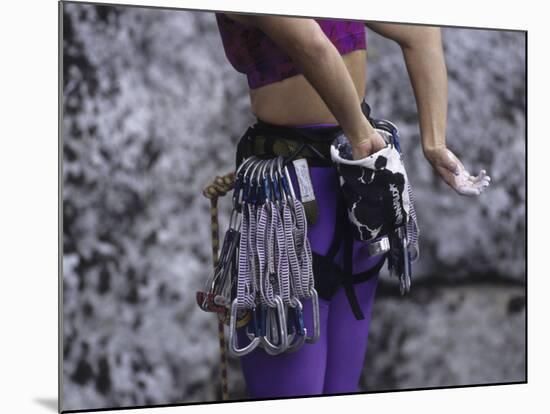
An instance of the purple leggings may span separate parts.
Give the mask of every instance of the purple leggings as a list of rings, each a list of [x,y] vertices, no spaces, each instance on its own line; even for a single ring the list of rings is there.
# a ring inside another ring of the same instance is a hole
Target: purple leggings
[[[321,331],[319,340],[314,344],[304,344],[296,353],[285,353],[275,356],[270,356],[262,349],[258,348],[249,354],[239,358],[250,398],[267,398],[357,392],[359,380],[363,366],[366,350],[372,306],[374,300],[378,277],[374,277],[365,282],[355,285],[356,294],[365,317],[363,320],[357,320],[352,313],[344,291],[342,287],[330,301],[319,299]],[[312,333],[312,322],[311,301],[304,301],[305,328]],[[249,342],[241,328],[238,333],[239,343],[243,345]]]
[[[365,319],[357,320],[352,311],[343,287],[339,288],[330,298],[319,298],[321,332],[319,340],[314,344],[304,344],[296,353],[285,353],[275,356],[268,355],[260,346],[252,352],[240,358],[241,365],[250,398],[268,398],[357,392],[359,381],[365,358],[371,315],[378,279],[378,273],[369,279],[354,285],[356,296]],[[337,214],[338,203],[341,196],[336,168],[331,167],[310,167],[310,174],[318,205],[319,217],[317,222],[308,228],[308,237],[313,252],[323,255],[327,253],[335,236],[336,227],[342,224],[342,217]],[[353,245],[352,275],[358,274],[375,266],[381,259],[368,256],[366,244],[354,240]],[[303,303],[305,326],[308,332],[312,332],[312,305],[309,299]],[[243,346],[250,343],[242,327],[238,332],[239,345]],[[299,193],[299,188],[295,179],[294,169],[289,169],[295,190]],[[343,245],[334,259],[337,264],[341,266]]]

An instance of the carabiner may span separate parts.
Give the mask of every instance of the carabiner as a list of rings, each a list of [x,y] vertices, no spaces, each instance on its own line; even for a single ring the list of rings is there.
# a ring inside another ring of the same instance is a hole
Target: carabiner
[[[255,337],[249,344],[242,348],[238,348],[238,343],[236,330],[237,314],[237,298],[235,298],[231,305],[230,321],[229,332],[229,354],[235,357],[240,357],[245,355],[253,351],[260,343],[260,337]]]
[[[265,335],[260,338],[261,343],[268,354],[273,355],[277,355],[285,352],[288,347],[288,340],[286,322],[284,307],[283,301],[279,295],[275,295],[274,299],[276,302],[276,314],[272,316],[270,313],[274,308],[268,308],[268,316],[266,322],[266,330]],[[278,345],[271,342],[270,334],[272,335],[276,334]],[[277,328],[274,329],[270,316],[274,317]]]
[[[269,161],[266,160],[263,164],[262,166],[261,173],[261,177],[263,188],[263,193],[265,197],[263,202],[268,202],[272,201],[272,193],[268,176],[266,171],[268,167]]]
[[[386,132],[391,135],[391,144],[396,148],[400,155],[402,154],[399,139],[399,134],[397,126],[388,120],[380,119],[376,119],[372,118],[371,123],[375,129],[384,130],[382,131]]]
[[[311,296],[312,301],[313,317],[313,336],[310,337],[306,335],[306,342],[311,344],[317,342],[320,336],[320,319],[319,304],[318,295],[314,287],[312,286],[309,292]]]
[[[259,172],[264,160],[258,159],[251,165],[252,169],[249,176],[248,187],[249,185],[247,196],[248,194],[248,202],[252,205],[256,205],[260,189],[260,185],[256,175],[258,170]],[[248,168],[246,172],[248,174]]]
[[[297,307],[288,307],[289,316],[288,320],[294,324],[294,329],[295,333],[291,339],[289,337],[289,344],[287,348],[287,352],[295,352],[302,347],[305,342],[307,335],[307,330],[304,326],[303,319],[303,305],[297,298],[293,298],[297,301]],[[298,337],[297,341],[292,341],[297,335]]]
[[[262,304],[257,304],[255,308],[251,312],[251,319],[248,324],[246,329],[246,333],[248,337],[251,341],[256,337],[260,337],[265,335],[265,326],[266,314],[267,308]],[[248,328],[251,323],[255,332],[250,332]]]
[[[233,195],[233,203],[234,209],[240,212],[240,208],[242,204],[243,195],[243,191],[244,177],[249,167],[248,163],[249,164],[257,158],[254,155],[245,159],[237,169],[235,176],[235,183]]]
[[[411,266],[409,252],[407,247],[408,245],[408,240],[406,226],[401,226],[396,232],[399,238],[401,244],[400,249],[402,254],[403,266],[403,273],[400,278],[401,285],[400,288],[402,296],[410,291],[411,281]]]
[[[270,173],[270,177],[276,206],[278,207],[282,199],[281,189],[275,173],[274,171],[275,159],[274,159],[271,164]]]
[[[289,168],[285,166],[283,169],[284,173],[285,180],[289,188],[292,199],[296,199],[296,195],[294,190],[292,182],[288,169]]]
[[[241,221],[241,214],[237,209],[233,209],[230,216],[229,225],[230,229],[234,229],[236,232],[240,231]]]
[[[250,178],[248,175],[249,169],[256,166],[257,162],[260,159],[255,156],[251,156],[245,160],[241,166],[245,169],[242,173],[242,179],[243,191],[240,192],[239,206],[240,204],[242,207],[243,201],[246,202],[250,191]],[[246,167],[243,166],[246,164]],[[241,170],[241,168],[238,169]]]
[[[283,157],[279,156],[277,159],[277,167],[280,185],[283,191],[282,191],[285,197],[286,201],[290,203],[294,197],[293,198],[294,194],[292,190],[291,192],[291,188],[288,183],[283,170]]]

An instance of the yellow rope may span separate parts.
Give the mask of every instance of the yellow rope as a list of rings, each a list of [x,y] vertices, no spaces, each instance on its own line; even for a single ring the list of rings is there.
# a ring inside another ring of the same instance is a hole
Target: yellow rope
[[[203,191],[203,195],[211,200],[216,199],[220,196],[224,196],[228,192],[232,190],[234,186],[235,175],[234,171],[223,176],[217,176],[213,182],[206,187]]]
[[[234,187],[234,173],[229,173],[222,177],[218,176],[214,181],[203,190],[203,195],[210,199],[211,205],[210,211],[211,219],[212,254],[214,270],[217,267],[219,259],[218,255],[219,247],[219,228],[217,203],[218,197],[224,195]],[[228,384],[227,361],[226,348],[225,341],[224,324],[226,317],[220,314],[218,320],[218,332],[220,351],[220,374],[222,401],[226,401],[229,399]]]
[[[218,197],[223,196],[233,189],[235,181],[235,173],[231,172],[223,176],[217,176],[213,182],[203,189],[203,195],[210,200],[211,204],[210,212],[211,220],[212,256],[214,270],[217,266],[219,261],[218,252],[219,254],[219,234],[218,207],[217,203]],[[228,384],[227,359],[224,326],[229,324],[229,313],[224,314],[218,313],[218,333],[220,349],[220,375],[222,396],[222,400],[225,401],[229,399]],[[251,317],[250,311],[240,316],[236,324],[238,328],[246,325],[249,321]]]

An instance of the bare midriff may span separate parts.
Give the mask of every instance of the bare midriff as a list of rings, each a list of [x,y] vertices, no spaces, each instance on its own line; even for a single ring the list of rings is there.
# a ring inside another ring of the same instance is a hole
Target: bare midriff
[[[272,83],[250,91],[251,104],[252,110],[256,117],[263,121],[279,125],[299,125],[325,123],[338,123],[319,95],[303,75],[297,75],[278,82]],[[363,99],[366,85],[366,50],[359,49],[342,56],[344,62],[350,74],[356,88],[359,102]]]

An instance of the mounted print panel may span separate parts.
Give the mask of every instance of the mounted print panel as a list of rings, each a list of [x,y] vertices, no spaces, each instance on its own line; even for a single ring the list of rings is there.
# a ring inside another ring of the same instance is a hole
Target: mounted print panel
[[[295,19],[268,16],[63,2],[61,20],[63,42],[61,122],[63,243],[61,363],[63,411],[191,404],[526,382],[526,32],[305,18]],[[407,170],[398,191],[379,178],[391,171],[387,164],[372,163],[356,177],[369,204],[360,212],[369,218],[369,241],[354,239],[338,169],[329,156],[335,137],[347,136],[350,146],[348,162],[368,157],[385,146],[395,149]],[[418,242],[418,260],[413,260],[412,242]],[[408,211],[389,214],[397,206]]]

